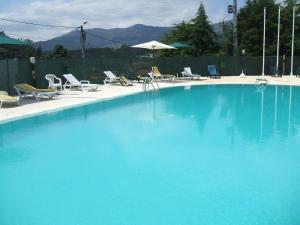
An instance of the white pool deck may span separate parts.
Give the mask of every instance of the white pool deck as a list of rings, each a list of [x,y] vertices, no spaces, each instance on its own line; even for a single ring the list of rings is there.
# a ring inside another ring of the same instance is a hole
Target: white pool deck
[[[4,107],[0,108],[0,124],[11,121],[40,114],[52,112],[87,104],[99,101],[133,94],[142,92],[142,84],[136,83],[133,86],[125,87],[118,85],[100,85],[98,91],[94,92],[80,91],[64,91],[63,94],[51,100],[43,100],[37,101],[33,99],[21,99],[18,107]],[[159,82],[160,88],[174,87],[179,86],[200,85],[217,84],[255,84],[257,76],[248,76],[244,78],[236,76],[229,76],[218,79],[209,79],[204,78],[200,80],[189,80],[163,81]],[[293,76],[276,77],[264,76],[268,80],[270,85],[289,85],[300,86],[300,78]]]

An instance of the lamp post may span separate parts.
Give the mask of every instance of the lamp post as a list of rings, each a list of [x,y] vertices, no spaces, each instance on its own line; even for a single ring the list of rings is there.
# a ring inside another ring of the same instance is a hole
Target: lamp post
[[[292,33],[292,42],[291,57],[291,69],[290,76],[293,76],[294,59],[294,42],[295,26],[295,16],[296,6],[294,6],[293,9],[293,18]]]
[[[82,65],[84,80],[86,80],[85,64],[85,46],[86,38],[86,34],[84,30],[83,26],[87,24],[87,21],[84,21],[82,25],[81,24],[79,28],[80,30],[80,41],[81,45],[82,61]]]
[[[266,27],[266,8],[264,8],[264,21],[263,36],[263,59],[262,72],[262,76],[266,75],[265,74],[265,43]]]
[[[281,7],[279,4],[278,13],[278,29],[277,44],[277,52],[276,67],[276,76],[279,76],[279,61],[280,47],[279,49],[280,45],[280,29],[281,13]]]
[[[244,59],[246,52],[246,51],[244,48],[242,51],[242,74],[241,72],[240,77],[246,77],[245,73],[244,72],[244,65],[245,67],[244,63]]]

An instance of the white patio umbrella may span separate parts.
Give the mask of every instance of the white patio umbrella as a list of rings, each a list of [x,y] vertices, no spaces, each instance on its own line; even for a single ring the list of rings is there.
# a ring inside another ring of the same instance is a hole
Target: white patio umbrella
[[[148,42],[132,46],[130,47],[137,48],[141,48],[153,50],[166,49],[177,49],[173,47],[169,45],[168,45],[155,41],[151,41],[149,42]]]
[[[154,50],[167,49],[176,49],[176,48],[169,45],[164,44],[156,41],[152,41],[148,42],[132,46],[130,47],[137,48],[149,49],[153,51],[153,56],[154,54]],[[153,58],[153,63],[154,61],[154,56]]]

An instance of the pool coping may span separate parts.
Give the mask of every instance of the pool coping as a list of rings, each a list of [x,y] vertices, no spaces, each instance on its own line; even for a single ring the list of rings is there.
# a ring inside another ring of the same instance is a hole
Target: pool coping
[[[110,95],[102,97],[100,94],[100,97],[93,100],[90,99],[86,101],[80,102],[76,102],[67,104],[52,108],[44,108],[40,109],[35,112],[21,112],[14,116],[8,117],[2,119],[0,118],[0,125],[23,119],[37,116],[45,114],[49,114],[65,110],[84,106],[88,105],[120,98],[124,97],[143,93],[142,84],[137,84],[135,89],[131,89],[127,91],[123,92],[124,89],[118,89],[122,90],[122,93],[114,93],[114,95]],[[209,80],[195,82],[195,80],[191,82],[191,81],[187,80],[186,82],[173,84],[172,82],[164,83],[159,82],[160,86],[160,89],[164,89],[180,87],[192,86],[215,85],[255,85],[256,76],[251,77],[251,79],[247,79],[238,77],[234,77],[234,81],[226,80],[225,76],[220,80],[211,79]],[[270,81],[269,86],[300,86],[300,78],[296,78],[296,84],[294,80],[290,81],[278,80],[272,79],[272,77],[266,77]],[[103,88],[107,87],[107,85],[99,85]],[[1,110],[5,110],[5,108],[0,108]],[[37,105],[38,103],[32,103]],[[0,110],[0,116],[2,115]],[[276,79],[281,79],[280,77]],[[64,99],[59,99],[62,101]],[[285,82],[278,82],[283,81]],[[14,110],[17,111],[18,109]],[[78,92],[83,93],[84,92]]]

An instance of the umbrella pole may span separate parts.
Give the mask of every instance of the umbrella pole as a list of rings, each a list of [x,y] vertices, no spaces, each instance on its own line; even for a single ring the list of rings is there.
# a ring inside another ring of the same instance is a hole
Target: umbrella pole
[[[152,47],[152,61],[153,59],[152,66],[153,64],[151,71],[152,69],[152,74],[154,81],[156,84],[159,90],[159,88],[160,88],[158,84],[157,79],[156,79],[154,74],[155,60],[155,49],[156,48]]]

